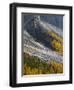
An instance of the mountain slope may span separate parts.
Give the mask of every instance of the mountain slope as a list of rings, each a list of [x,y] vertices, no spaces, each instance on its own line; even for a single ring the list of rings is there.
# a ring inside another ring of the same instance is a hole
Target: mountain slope
[[[32,56],[36,56],[40,58],[42,60],[46,60],[44,61],[51,60],[56,60],[58,62],[62,63],[63,61],[63,56],[56,52],[58,51],[55,51],[55,47],[52,46],[54,46],[52,42],[54,40],[55,40],[59,43],[60,43],[61,46],[63,44],[62,35],[62,31],[58,28],[52,25],[47,23],[48,22],[41,21],[39,18],[39,21],[36,17],[36,19],[31,19],[31,22],[29,19],[29,21],[26,25],[23,32],[23,38],[24,48],[24,52],[30,54]]]

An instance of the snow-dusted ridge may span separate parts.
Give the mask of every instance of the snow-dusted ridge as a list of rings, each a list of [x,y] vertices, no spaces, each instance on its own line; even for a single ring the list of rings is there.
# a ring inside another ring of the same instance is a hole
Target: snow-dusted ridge
[[[31,55],[39,57],[41,60],[47,60],[45,61],[50,60],[55,60],[61,63],[62,63],[63,59],[63,57],[55,52],[56,51],[53,51],[50,49],[46,47],[38,42],[35,41],[32,36],[30,36],[28,32],[25,31],[24,40],[25,41],[24,44],[24,52],[29,53]]]
[[[63,56],[60,55],[54,51],[50,48],[48,48],[41,43],[36,41],[35,41],[34,37],[32,37],[29,33],[29,31],[28,33],[26,29],[24,30],[22,31],[24,31],[23,34],[24,50],[24,52],[31,54],[30,55],[39,57],[41,60],[46,60],[44,61],[51,60],[56,60],[58,62],[63,63]],[[43,29],[46,33],[46,30],[48,30],[52,31],[58,35],[58,36],[63,37],[62,34],[63,36],[62,32],[63,34],[62,30],[46,22],[39,20],[41,19],[37,20],[37,19],[33,22],[35,23],[35,27],[34,28],[38,27],[37,26],[41,27],[41,29]]]

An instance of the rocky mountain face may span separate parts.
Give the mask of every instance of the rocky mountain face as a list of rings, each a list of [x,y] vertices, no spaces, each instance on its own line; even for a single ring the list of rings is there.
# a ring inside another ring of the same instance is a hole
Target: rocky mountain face
[[[45,18],[44,20],[40,19],[43,18],[38,15],[35,15],[33,16],[26,20],[26,21],[23,25],[23,42],[24,46],[22,47],[24,47],[23,51],[26,53],[30,54],[32,56],[36,56],[42,60],[48,61],[49,60],[56,60],[58,62],[62,63],[63,61],[63,55],[59,54],[59,52],[57,52],[53,46],[54,46],[52,41],[54,41],[54,40],[59,43],[60,43],[59,46],[61,45],[62,47],[63,43],[63,39],[62,41],[63,37],[63,32],[62,28],[57,27],[54,25],[50,24],[50,23],[45,21]]]

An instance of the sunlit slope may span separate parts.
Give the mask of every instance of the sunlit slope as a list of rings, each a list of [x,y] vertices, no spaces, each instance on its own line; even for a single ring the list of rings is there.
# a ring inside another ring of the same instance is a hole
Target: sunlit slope
[[[47,62],[40,60],[41,59],[36,56],[30,56],[29,54],[25,53],[24,54],[24,61],[23,74],[26,75],[32,75],[36,74],[34,75],[39,74],[55,74],[59,73],[57,74],[63,73],[63,64],[61,63],[56,62],[55,60],[51,60]]]
[[[43,29],[43,33],[48,37],[50,38],[48,39],[51,44],[52,48],[57,52],[62,55],[63,55],[63,35],[62,37],[63,33],[62,30],[61,30],[58,28],[52,25],[45,22],[39,21],[41,22],[37,22],[41,29],[42,31]]]

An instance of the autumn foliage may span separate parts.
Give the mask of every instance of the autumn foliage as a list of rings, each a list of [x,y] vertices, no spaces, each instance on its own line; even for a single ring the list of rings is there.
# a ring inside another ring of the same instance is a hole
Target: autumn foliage
[[[58,54],[63,55],[63,46],[59,41],[55,40],[52,41],[52,46],[57,53],[58,51]]]
[[[24,59],[23,72],[24,75],[32,75],[36,74],[34,75],[39,74],[53,74],[57,73],[55,74],[59,73],[63,73],[63,64],[59,63],[54,60],[46,61],[48,62],[40,60],[38,57],[34,56],[30,56],[29,54],[25,53],[24,54]]]
[[[59,54],[63,56],[63,38],[60,36],[59,36],[55,33],[51,31],[49,31],[45,33],[47,34],[47,35],[51,37],[50,39],[49,37],[49,41],[51,44],[52,49],[58,53]]]

